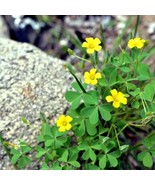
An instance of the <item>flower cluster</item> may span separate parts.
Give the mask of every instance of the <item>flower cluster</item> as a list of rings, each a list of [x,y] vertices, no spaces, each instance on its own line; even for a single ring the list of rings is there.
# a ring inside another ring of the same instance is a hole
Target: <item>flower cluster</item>
[[[132,49],[132,48],[136,48],[140,49],[143,48],[146,41],[146,40],[139,38],[133,38],[135,39],[130,39],[128,42],[128,47]]]
[[[122,104],[126,105],[127,103],[127,99],[123,93],[121,92],[119,92],[115,89],[113,89],[110,91],[111,95],[106,96],[105,100],[109,103],[112,102],[112,106],[115,108],[119,108],[121,105]],[[91,38],[86,38],[86,42],[84,42],[82,43],[82,47],[86,48],[88,50],[86,50],[88,54],[92,54],[96,51],[100,51],[102,47],[100,44],[101,44],[101,42],[99,38],[95,38],[89,37]],[[101,79],[102,77],[101,73],[96,71],[98,70],[96,68],[92,68],[89,72],[87,70],[84,74],[84,83],[93,85],[93,86],[98,84],[98,79]],[[61,115],[56,122],[60,132],[65,132],[66,130],[70,130],[72,127],[73,126],[69,123],[73,120],[70,116]],[[128,43],[128,47],[132,49],[132,48],[136,48],[140,49],[140,48],[144,47],[146,40],[142,39],[138,37],[139,38],[134,38],[129,40]]]

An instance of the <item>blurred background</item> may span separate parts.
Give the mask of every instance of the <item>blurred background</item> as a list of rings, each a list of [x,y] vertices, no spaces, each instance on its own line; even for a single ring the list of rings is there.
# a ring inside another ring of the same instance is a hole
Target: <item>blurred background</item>
[[[136,16],[108,16],[103,15],[99,16],[87,15],[28,15],[15,15],[17,16],[9,15],[0,16],[0,37],[7,37],[20,42],[25,42],[30,43],[34,45],[47,53],[55,57],[65,60],[70,61],[72,59],[68,56],[67,49],[69,48],[73,49],[77,54],[80,54],[80,50],[81,44],[87,36],[98,37],[104,41],[102,46],[107,48],[109,51],[112,47],[118,35],[118,34],[122,34],[122,39],[121,44],[126,39],[130,32],[133,32],[136,22]],[[142,38],[150,40],[154,45],[155,41],[155,16],[140,16],[140,22],[138,30],[138,36],[141,36]],[[71,62],[76,62],[75,59]]]

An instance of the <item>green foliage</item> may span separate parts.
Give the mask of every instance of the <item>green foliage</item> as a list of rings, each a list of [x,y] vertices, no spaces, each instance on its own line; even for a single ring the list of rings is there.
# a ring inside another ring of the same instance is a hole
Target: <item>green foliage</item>
[[[27,158],[27,154],[31,151],[31,147],[29,147],[26,143],[21,141],[20,144],[20,148],[17,149],[13,148],[11,149],[12,159],[11,157],[11,162],[13,165],[17,165],[18,168],[21,169],[25,167],[30,163],[31,163],[31,160],[28,156]]]
[[[154,48],[145,43],[143,48],[128,48],[128,40],[121,38],[132,38],[132,35],[136,35],[139,18],[138,18],[134,32],[128,35],[125,35],[127,29],[132,22],[131,18],[127,21],[124,30],[117,38],[111,51],[106,50],[105,41],[101,41],[104,48],[104,58],[102,61],[97,51],[90,54],[83,48],[80,39],[71,37],[67,32],[67,35],[80,50],[83,57],[77,56],[71,49],[67,49],[69,54],[81,60],[81,69],[82,75],[77,75],[71,64],[67,63],[66,67],[75,80],[72,84],[70,89],[65,94],[65,98],[71,104],[67,113],[72,118],[71,125],[71,131],[59,132],[58,128],[59,124],[57,121],[55,125],[49,124],[45,114],[41,112],[40,117],[42,124],[39,135],[37,139],[38,143],[36,147],[31,147],[23,141],[17,147],[5,141],[0,137],[2,143],[11,159],[11,163],[21,169],[26,167],[32,160],[29,156],[30,152],[35,152],[35,159],[40,160],[41,164],[40,169],[45,170],[72,170],[76,169],[85,170],[123,169],[128,167],[133,168],[134,164],[130,164],[132,157],[142,169],[152,168],[155,155],[155,121],[155,72],[151,74],[149,66],[143,62],[153,54]],[[86,70],[85,65],[86,61],[91,68],[95,68],[97,73],[94,76],[87,71],[86,76],[89,76],[88,84],[83,74]],[[22,120],[26,125],[32,126],[23,116]],[[66,121],[62,122],[63,125],[66,129]],[[96,77],[97,83],[93,84],[95,79]],[[89,85],[89,80],[94,81]],[[102,32],[101,37],[105,38]],[[8,150],[11,147],[10,155]],[[47,21],[47,17],[42,18]],[[117,93],[113,93],[116,89]]]

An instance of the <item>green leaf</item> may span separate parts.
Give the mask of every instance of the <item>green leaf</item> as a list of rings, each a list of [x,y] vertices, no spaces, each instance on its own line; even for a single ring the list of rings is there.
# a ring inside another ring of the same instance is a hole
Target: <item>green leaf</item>
[[[52,163],[52,168],[50,169],[55,170],[61,170],[63,168],[58,164],[60,163],[56,161]]]
[[[118,71],[117,73],[117,69],[114,69],[110,75],[109,83],[111,87],[112,86],[116,83],[117,79],[116,79]]]
[[[129,146],[130,145],[121,145],[123,146],[119,146],[121,147],[119,148],[121,152],[124,152],[128,150]]]
[[[99,159],[99,166],[101,169],[105,169],[107,161],[107,157],[108,156],[104,155]]]
[[[137,77],[139,80],[144,80],[149,79],[151,75],[150,74],[149,66],[147,64],[141,63],[138,65],[137,71],[139,74],[139,76]],[[143,76],[143,79],[142,78]]]
[[[53,146],[54,144],[54,140],[50,139],[51,140],[46,140],[45,145],[47,147]]]
[[[134,91],[130,91],[129,94],[130,94],[135,97],[135,96],[139,95],[141,90],[139,89],[141,88],[136,88]]]
[[[72,147],[70,147],[69,154],[69,160],[67,161],[76,161],[78,157],[79,152],[76,146]]]
[[[146,148],[150,149],[152,146],[152,144],[148,138],[146,138],[143,140],[143,144]]]
[[[76,128],[74,132],[76,136],[83,136],[85,133],[85,127],[84,120],[82,120],[79,127]]]
[[[88,148],[88,144],[84,139],[81,144],[78,146],[78,150],[86,150]]]
[[[71,161],[68,163],[77,168],[79,168],[81,166],[79,162],[77,161]]]
[[[111,138],[107,137],[104,137],[102,141],[103,144],[107,142],[105,141],[107,141]]]
[[[126,85],[128,89],[128,90],[132,90],[136,89],[136,85],[131,83],[127,82]]]
[[[99,94],[96,90],[92,90],[90,91],[89,92],[89,93],[93,98],[96,103],[97,106],[99,99]]]
[[[53,137],[53,135],[51,131],[51,128],[49,124],[44,124],[43,123],[42,128],[43,135],[47,135],[51,137]]]
[[[23,154],[26,153],[30,152],[31,150],[32,149],[28,146],[27,146],[25,142],[21,142],[20,145],[21,150]]]
[[[118,165],[118,161],[117,160],[113,155],[109,154],[107,154],[107,156],[111,166],[114,167],[116,167]]]
[[[45,153],[46,154],[47,151],[45,150],[43,151],[39,151],[36,155],[35,157],[38,158],[42,157]]]
[[[20,152],[19,154],[15,154],[11,159],[11,162],[13,165],[17,163],[15,162],[17,162],[21,155]]]
[[[72,85],[72,86],[76,91],[84,93],[83,92],[81,89],[81,88],[77,82],[73,82]],[[86,87],[86,84],[81,84],[85,90]]]
[[[151,152],[147,152],[145,151],[138,154],[138,160],[142,161],[144,166],[150,168],[152,167],[153,163],[152,157],[150,153]]]
[[[85,151],[82,156],[83,161],[84,160],[88,160],[89,158],[89,149],[85,150]]]
[[[101,77],[103,78],[99,79],[99,85],[101,85],[103,87],[107,87],[108,85],[108,83],[105,77]]]
[[[58,161],[65,162],[67,162],[68,157],[69,153],[68,150],[65,150],[62,155],[61,158],[58,159]]]
[[[90,123],[92,124],[96,124],[98,122],[99,118],[98,112],[98,108],[96,107],[91,114],[89,118]]]
[[[89,117],[91,115],[95,108],[94,106],[88,106],[90,107],[86,107],[82,109],[80,113],[81,113],[81,116],[85,117]]]
[[[39,142],[43,142],[44,140],[44,138],[42,134],[40,134],[37,138],[38,143]]]
[[[111,115],[109,111],[108,111],[104,108],[101,106],[100,105],[99,110],[100,112],[102,117],[105,121],[109,121],[111,119]]]
[[[142,75],[138,75],[140,76],[137,76],[137,78],[140,82],[141,81],[149,80],[151,78],[148,76]]]
[[[136,101],[132,102],[132,107],[136,109],[137,109],[141,106],[140,105],[139,101]]]
[[[143,98],[146,100],[152,102],[155,92],[155,88],[152,84],[148,84],[144,87]]]
[[[81,93],[73,91],[69,91],[65,93],[65,97],[68,102],[71,102],[77,98],[81,96]]]
[[[99,133],[100,135],[109,131],[109,128],[104,128],[100,123],[99,128]]]
[[[129,73],[130,71],[131,70],[127,67],[120,67],[119,69],[125,73]]]
[[[41,168],[41,170],[49,170],[49,168],[46,162],[43,162]]]
[[[30,163],[31,163],[31,162],[30,158],[29,158],[25,156],[21,156],[20,161],[19,159],[18,166],[19,168],[23,168]]]
[[[91,123],[87,120],[84,122],[86,123],[86,127],[87,133],[91,136],[95,135],[97,132],[96,125],[90,124]]]
[[[75,109],[73,110],[78,109],[76,108],[80,105],[81,97],[81,96],[78,97],[72,101],[71,108],[71,109]]]
[[[96,155],[94,151],[90,148],[89,149],[89,156],[92,161],[96,161]]]
[[[99,102],[95,102],[95,100],[92,96],[88,94],[84,94],[83,97],[83,99],[86,106],[87,104],[90,105],[94,105],[98,103]]]
[[[155,135],[153,135],[149,137],[149,142],[150,140],[151,145],[155,145]]]
[[[102,148],[102,146],[100,144],[96,143],[95,143],[91,145],[91,149],[92,148],[96,150],[101,150]]]
[[[11,148],[11,153],[15,155],[17,155],[21,154],[19,151],[13,148]]]
[[[85,170],[100,170],[100,169],[97,165],[91,164],[90,163],[85,165]]]
[[[119,158],[121,156],[121,152],[118,150],[108,153],[113,156],[115,158]]]
[[[63,146],[63,142],[57,139],[56,141],[55,139],[55,147],[57,148],[61,148],[59,147]]]

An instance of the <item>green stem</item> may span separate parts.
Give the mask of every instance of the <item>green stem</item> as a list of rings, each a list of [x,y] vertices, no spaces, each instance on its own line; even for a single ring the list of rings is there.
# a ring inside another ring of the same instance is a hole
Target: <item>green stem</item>
[[[115,136],[114,138],[119,136],[124,129],[130,125],[127,123]]]
[[[116,135],[115,136],[119,147],[120,149],[120,143],[118,138],[117,133],[115,126],[113,127]]]
[[[5,140],[3,138],[1,134],[0,135],[0,141],[2,144],[4,149],[10,160],[11,162],[12,156],[13,155],[11,155],[9,150],[7,146],[4,144]],[[14,165],[15,169],[18,169],[16,165]]]
[[[87,62],[91,62],[89,60],[85,59],[74,54],[73,56],[75,56],[77,58]]]
[[[72,71],[69,71],[74,77],[81,89],[85,94],[86,92],[82,85],[78,79],[75,75],[76,74],[72,73]]]
[[[112,123],[108,132],[107,137],[109,137],[111,130],[113,126],[113,125]]]
[[[137,15],[136,26],[135,25],[134,36],[135,39],[137,32],[139,23],[140,17],[141,16]]]
[[[130,148],[130,150],[133,150],[139,146],[143,144],[141,142],[143,141],[138,141],[135,145]],[[151,136],[155,134],[155,130],[153,131],[144,138],[149,138]]]

